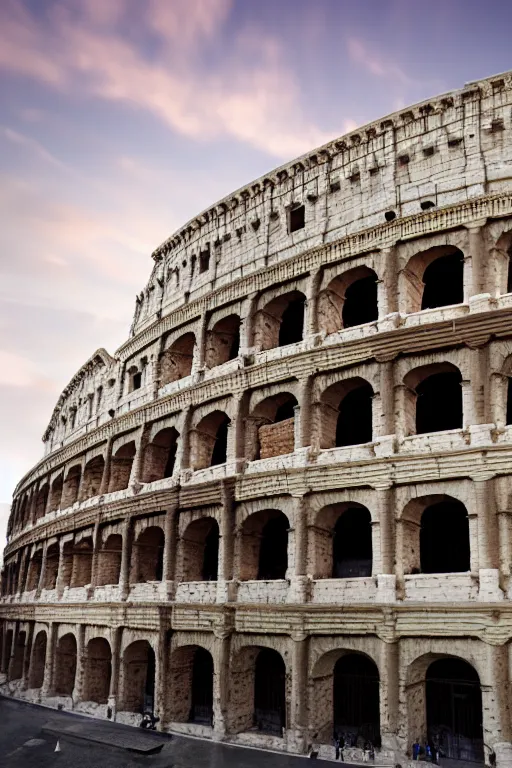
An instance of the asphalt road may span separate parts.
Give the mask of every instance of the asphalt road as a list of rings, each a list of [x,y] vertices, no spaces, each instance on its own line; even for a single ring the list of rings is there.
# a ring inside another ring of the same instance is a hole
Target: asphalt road
[[[134,735],[134,729],[113,723],[107,725],[104,721],[97,720],[28,704],[0,696],[0,768],[124,768],[138,768],[143,765],[152,768],[306,768],[305,758],[286,756],[257,750],[234,747],[198,739],[158,734],[147,734],[165,742],[159,754],[141,755],[119,748],[80,740],[60,732],[71,725],[76,727],[83,725],[92,734],[104,733],[113,729],[117,738],[125,734]],[[49,722],[59,735],[49,734],[44,728]],[[314,765],[326,767],[333,763],[316,760]],[[62,751],[54,752],[58,737]]]

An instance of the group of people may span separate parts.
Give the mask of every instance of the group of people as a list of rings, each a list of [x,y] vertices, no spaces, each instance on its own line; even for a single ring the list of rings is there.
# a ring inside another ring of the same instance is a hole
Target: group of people
[[[334,738],[335,760],[343,761],[344,759],[343,751],[345,747],[345,737],[341,734],[336,734]],[[374,745],[369,740],[365,740],[362,746],[362,758],[364,762],[374,761],[375,757],[375,752]]]
[[[419,739],[417,739],[412,746],[412,757],[413,761],[422,760],[433,763],[437,765],[439,764],[439,749],[437,745],[427,741],[424,745],[420,743]]]

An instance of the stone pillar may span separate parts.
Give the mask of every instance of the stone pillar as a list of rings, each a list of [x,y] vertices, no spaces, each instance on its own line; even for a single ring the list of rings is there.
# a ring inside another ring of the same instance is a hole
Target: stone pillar
[[[158,726],[158,730],[165,730],[167,723],[167,707],[166,696],[168,680],[169,652],[169,634],[165,628],[161,625],[158,638],[158,648],[155,657],[155,678],[154,713],[160,720]]]
[[[5,671],[9,680],[11,679],[12,675],[12,666],[14,661],[15,645],[18,629],[18,624],[15,624],[13,628],[11,642],[9,648],[6,648],[7,656],[5,666]],[[7,637],[7,631],[6,633],[6,639]]]
[[[181,443],[181,452],[176,458],[178,464],[178,457],[180,470],[188,469],[190,465],[190,434],[192,414],[192,409],[190,406],[186,409],[182,423],[181,435],[181,439],[178,443],[178,451]]]
[[[308,504],[306,496],[293,496],[294,504],[294,526],[289,535],[289,544],[293,544],[293,572],[289,575],[290,581],[290,586],[288,594],[288,602],[301,604],[307,601],[307,550],[308,522],[307,518],[308,512]],[[292,559],[289,545],[289,565]]]
[[[257,299],[257,293],[252,293],[246,300],[244,304],[244,316],[241,321],[240,328],[240,355],[247,354],[252,345],[253,323]]]
[[[297,438],[295,444],[295,449],[300,448],[305,448],[311,446],[312,440],[312,378],[308,377],[300,382],[299,409],[299,428]]]
[[[28,687],[28,682],[30,667],[31,650],[33,642],[34,632],[34,623],[31,622],[25,642],[22,666],[22,676],[21,689],[25,691]]]
[[[120,669],[120,653],[122,633],[122,627],[116,627],[114,633],[111,662],[111,675],[108,699],[108,706],[111,707],[115,719],[116,710],[119,685]]]
[[[290,723],[287,723],[288,748],[292,751],[300,754],[305,753],[308,740],[307,719],[308,703],[308,650],[309,640],[306,634],[302,633],[292,634],[292,667],[291,671],[292,677],[290,711]]]
[[[219,604],[236,600],[236,586],[234,580],[234,533],[235,529],[234,508],[234,483],[228,480],[223,480],[221,484],[221,496],[222,504],[220,534],[218,571],[217,592],[216,600]]]
[[[24,581],[25,579],[27,561],[28,553],[26,546],[22,552],[20,560],[20,565],[18,574],[17,589],[17,593],[20,597],[23,592],[25,587]]]
[[[144,457],[146,448],[149,441],[151,426],[146,424],[142,427],[139,439],[137,442],[137,447],[131,470],[129,482],[129,487],[139,485],[141,481]]]
[[[489,374],[489,365],[488,346],[470,349],[471,361],[471,384],[472,406],[473,414],[471,421],[464,419],[464,424],[484,424],[489,423],[490,419]]]
[[[213,706],[213,739],[216,741],[223,741],[227,733],[230,673],[229,665],[231,638],[231,634],[227,631],[221,631],[216,633],[216,646],[214,656]]]
[[[396,598],[395,549],[395,501],[394,490],[392,486],[385,486],[376,489],[379,528],[380,552],[374,552],[374,575],[377,575],[378,592],[377,597],[378,602],[394,602]],[[376,570],[377,565],[381,567]],[[377,563],[377,558],[381,560]]]
[[[167,597],[171,601],[174,593],[174,585],[176,564],[177,544],[177,503],[173,503],[166,511],[165,526],[164,535],[165,533],[163,557],[163,574],[162,579],[166,586]]]
[[[56,584],[56,589],[58,598],[62,597],[64,590],[64,552],[63,554],[64,546],[64,540],[62,537],[59,541],[59,558],[57,575]]]
[[[507,399],[508,383],[509,377],[499,372],[495,372],[490,375],[489,388],[489,409],[490,413],[489,418],[490,423],[495,424],[497,428],[501,430],[506,426],[507,406]]]
[[[304,337],[311,336],[318,332],[318,297],[320,284],[322,276],[322,269],[317,269],[314,273],[310,275],[308,282],[304,328]]]
[[[486,258],[485,247],[483,236],[483,227],[486,221],[479,221],[468,226],[469,252],[471,259],[471,270],[472,276],[471,291],[471,295],[474,296],[487,292],[485,269]]]
[[[398,748],[397,739],[399,695],[399,647],[397,641],[381,642],[381,666],[380,703],[380,720],[382,743],[383,749],[396,751]]]
[[[97,586],[99,565],[99,557],[101,546],[99,519],[96,519],[94,526],[92,539],[93,543],[93,547],[91,569],[91,585],[92,591]]]
[[[112,452],[112,446],[113,440],[111,436],[109,436],[105,448],[105,460],[101,483],[99,488],[98,495],[104,495],[108,493],[108,489],[110,481],[111,468]]]
[[[7,674],[10,655],[10,649],[7,648],[7,623],[5,620],[2,625],[2,652],[0,662],[0,673]]]
[[[382,249],[381,256],[381,278],[378,282],[378,316],[380,320],[392,313],[398,312],[398,277],[396,257],[396,252],[394,247]]]
[[[394,368],[392,360],[377,360],[380,364],[379,370],[380,376],[380,399],[382,411],[382,416],[381,420],[382,428],[382,435],[395,435],[395,413],[394,390]]]
[[[49,696],[53,687],[53,675],[55,656],[56,645],[58,625],[56,622],[50,622],[49,627],[47,641],[44,675],[41,691],[41,697],[45,698]]]
[[[193,352],[193,359],[191,373],[196,374],[203,370],[205,365],[205,351],[207,327],[207,316],[205,312],[202,318],[200,325],[199,332]]]
[[[83,700],[83,693],[85,670],[86,653],[85,642],[85,625],[79,625],[77,633],[77,662],[74,687],[73,689],[72,696],[73,704],[75,705]]]
[[[48,543],[46,539],[43,544],[43,549],[41,567],[40,575],[37,587],[36,588],[36,600],[39,599],[42,590],[44,585],[46,576],[47,556]]]
[[[492,479],[473,479],[473,489],[477,519],[479,576],[480,582],[479,599],[483,601],[493,601],[503,599],[503,594],[500,588],[498,564],[499,560],[499,548],[497,522],[494,495],[494,485]]]
[[[119,588],[120,598],[125,601],[128,596],[130,587],[129,583],[131,554],[132,546],[132,533],[131,518],[126,518],[123,525],[121,563],[120,571]]]
[[[483,720],[483,740],[486,747],[495,749],[497,760],[497,768],[510,768],[512,755],[510,742],[511,734],[509,699],[510,680],[509,673],[509,649],[507,645],[500,646],[486,645],[487,655],[486,675],[481,679]],[[486,748],[486,758],[489,752]]]

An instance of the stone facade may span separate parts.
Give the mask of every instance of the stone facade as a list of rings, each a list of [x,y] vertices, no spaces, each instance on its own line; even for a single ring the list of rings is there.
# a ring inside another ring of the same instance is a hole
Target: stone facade
[[[3,692],[136,725],[143,709],[155,710],[162,729],[304,754],[312,743],[322,756],[333,756],[333,734],[345,734],[345,760],[360,761],[366,740],[375,744],[379,764],[407,763],[415,741],[428,739],[450,757],[482,761],[494,752],[499,767],[512,765],[510,686],[512,674],[512,181],[512,72],[399,112],[285,165],[204,211],[155,251],[153,272],[137,303],[130,337],[112,357],[100,348],[79,371],[60,397],[44,436],[45,456],[15,488],[2,576],[0,608],[0,670]]]

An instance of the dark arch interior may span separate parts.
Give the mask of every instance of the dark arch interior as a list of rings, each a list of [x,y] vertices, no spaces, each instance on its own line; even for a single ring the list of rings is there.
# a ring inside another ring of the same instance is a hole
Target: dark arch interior
[[[165,467],[164,472],[164,478],[168,478],[172,477],[174,470],[175,463],[177,450],[177,441],[175,440],[170,446]]]
[[[154,707],[156,663],[154,649],[148,644],[148,650],[146,674],[144,690],[143,712],[153,712]]]
[[[259,731],[281,735],[286,723],[285,688],[286,671],[284,662],[279,653],[271,649],[261,649],[258,654],[255,665],[254,703],[254,722]]]
[[[357,280],[350,285],[346,290],[342,313],[343,327],[347,328],[374,321],[378,319],[377,288],[376,275],[370,275],[370,276]]]
[[[349,508],[341,514],[335,525],[333,541],[333,567],[332,574],[333,578],[343,578],[366,577],[371,576],[372,570],[372,544],[371,517],[369,511],[364,508]]]
[[[285,515],[281,513],[277,517],[271,518],[263,527],[261,536],[258,571],[258,579],[265,580],[285,579],[288,562],[287,553],[288,531],[289,524]]]
[[[464,572],[470,570],[470,549],[469,526],[466,508],[460,501],[444,501],[427,507],[424,511],[421,519],[420,536],[420,556],[421,572],[426,573],[441,573]]]
[[[471,665],[460,659],[447,658],[435,661],[429,666],[426,676],[426,701],[428,738],[434,745],[438,746],[445,757],[470,761],[483,761],[482,699],[479,676]]]
[[[416,434],[421,434],[462,428],[463,422],[461,374],[457,372],[445,372],[432,374],[423,380],[416,388],[417,397],[416,406]]]
[[[464,258],[462,252],[458,250],[455,253],[440,257],[433,261],[425,270],[423,277],[424,286],[422,300],[421,309],[435,308],[463,302],[463,272]]]
[[[336,430],[336,447],[354,445],[371,442],[372,438],[372,403],[373,391],[370,384],[366,383],[352,390],[344,397],[339,406],[339,413]]]
[[[212,454],[211,467],[225,463],[227,460],[227,449],[228,427],[230,422],[227,415],[218,427]]]
[[[298,298],[290,302],[284,311],[281,318],[281,324],[279,330],[279,346],[284,346],[302,341],[303,337],[304,312],[305,304],[305,298]]]
[[[219,534],[218,524],[214,522],[205,539],[205,545],[203,558],[202,579],[208,581],[213,581],[217,580],[218,566]]]
[[[294,418],[295,413],[294,409],[297,403],[294,397],[278,407],[274,419],[274,423],[286,420],[290,418]]]
[[[189,721],[206,725],[211,725],[213,716],[213,660],[211,654],[203,648],[197,648],[194,654],[192,669],[192,694],[191,707],[189,717]]]
[[[359,746],[360,742],[370,741],[374,746],[380,746],[379,674],[375,663],[361,654],[347,654],[338,659],[334,667],[333,682],[333,714],[334,734],[344,736],[346,746]]]

